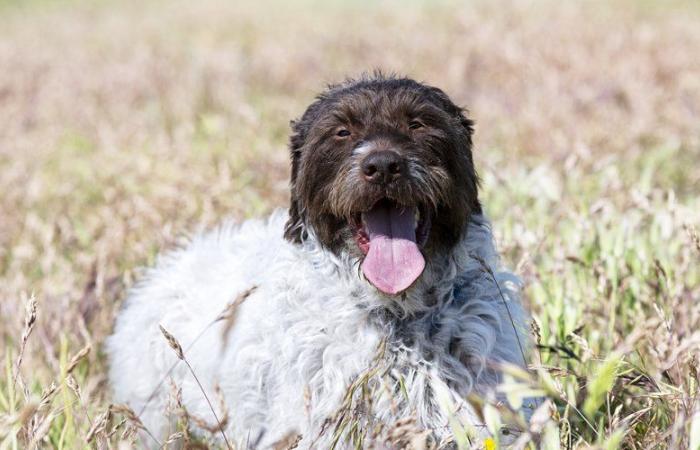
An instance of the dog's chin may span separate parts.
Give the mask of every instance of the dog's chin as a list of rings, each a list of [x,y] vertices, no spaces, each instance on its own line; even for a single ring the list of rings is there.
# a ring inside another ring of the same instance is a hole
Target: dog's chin
[[[382,198],[364,210],[356,212],[346,219],[352,235],[356,251],[351,252],[361,257],[361,268],[366,280],[385,295],[399,295],[415,284],[425,268],[424,248],[430,235],[432,220],[432,215],[426,206],[402,204],[386,198]]]

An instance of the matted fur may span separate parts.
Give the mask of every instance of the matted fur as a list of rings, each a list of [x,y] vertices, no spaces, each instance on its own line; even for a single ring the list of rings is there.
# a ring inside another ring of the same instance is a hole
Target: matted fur
[[[517,297],[517,277],[500,269],[488,222],[481,216],[473,216],[465,235],[452,254],[431,262],[417,285],[401,302],[386,298],[358,276],[354,261],[337,257],[309,240],[304,246],[292,245],[281,237],[287,215],[279,211],[267,221],[250,221],[238,226],[229,225],[196,237],[188,247],[163,256],[130,295],[106,347],[110,360],[110,378],[116,401],[128,403],[138,413],[176,359],[157,326],[162,323],[186,348],[185,355],[212,398],[217,383],[224,394],[229,416],[227,434],[238,441],[254,441],[262,435],[260,449],[294,430],[304,436],[299,448],[306,448],[315,440],[315,448],[328,448],[333,429],[320,436],[322,424],[338,410],[350,382],[371,366],[381,340],[388,339],[382,363],[391,368],[373,406],[373,416],[389,425],[398,419],[414,415],[421,426],[434,431],[438,440],[450,437],[444,404],[435,393],[448,392],[452,402],[462,405],[461,420],[474,426],[480,423],[460,399],[475,389],[485,394],[498,382],[498,374],[486,363],[503,361],[523,365],[516,334],[498,288],[480,260],[492,267],[517,327],[523,327],[524,316]],[[214,419],[197,385],[181,363],[171,376],[181,389],[186,410],[215,425]],[[148,428],[160,437],[167,435],[169,423],[165,407],[171,389],[166,381],[140,417]],[[239,307],[237,320],[227,339],[222,341],[222,322],[210,328],[189,348],[189,344],[242,292],[255,285],[259,288]],[[426,306],[425,296],[429,296],[434,305]],[[399,387],[400,377],[407,397]]]
[[[480,424],[464,398],[473,393],[493,398],[501,363],[523,365],[524,315],[518,299],[518,278],[501,269],[489,225],[481,210],[471,152],[472,124],[442,91],[410,80],[376,77],[329,88],[292,127],[292,198],[289,213],[277,212],[267,221],[253,220],[196,236],[187,247],[164,255],[131,292],[106,345],[115,400],[129,404],[140,415],[146,427],[160,439],[170,434],[173,418],[167,414],[171,383],[182,389],[182,403],[189,413],[213,425],[217,423],[199,386],[184,364],[174,365],[178,359],[158,329],[161,324],[183,345],[185,356],[212,400],[220,389],[227,419],[226,434],[244,448],[265,448],[293,432],[302,435],[299,448],[344,448],[362,438],[380,440],[396,421],[414,416],[417,428],[429,431],[436,443],[449,446],[454,422],[478,429]],[[380,200],[420,210],[420,217],[432,218],[420,246],[427,266],[417,280],[399,296],[384,295],[364,278],[360,270],[363,254],[356,240],[358,218]],[[389,150],[404,158],[406,170],[397,180],[379,183],[364,178],[359,168],[367,154]],[[237,308],[234,326],[215,319],[240,295],[255,287],[253,293]],[[407,124],[420,119],[418,130]]]

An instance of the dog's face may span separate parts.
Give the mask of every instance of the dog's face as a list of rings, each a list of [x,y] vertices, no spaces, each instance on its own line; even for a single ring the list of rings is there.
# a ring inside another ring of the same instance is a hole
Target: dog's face
[[[422,273],[426,259],[450,250],[461,237],[471,214],[481,212],[477,194],[478,181],[473,163],[471,149],[472,124],[441,90],[409,80],[378,77],[335,86],[319,96],[298,121],[294,122],[291,140],[292,164],[290,217],[284,236],[294,242],[301,242],[311,231],[323,246],[336,253],[348,252],[362,261],[362,271],[371,284],[383,292],[394,295],[408,289]]]

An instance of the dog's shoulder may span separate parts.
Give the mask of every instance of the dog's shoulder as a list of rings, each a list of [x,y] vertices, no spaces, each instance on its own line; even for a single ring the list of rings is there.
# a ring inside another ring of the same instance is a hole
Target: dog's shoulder
[[[282,211],[275,211],[268,219],[253,219],[241,222],[226,221],[212,230],[196,233],[190,238],[188,243],[176,249],[162,253],[154,266],[146,270],[135,290],[156,285],[165,280],[172,288],[180,288],[194,282],[205,285],[217,282],[223,277],[243,278],[253,283],[278,260],[290,257],[295,249],[282,238],[282,232],[287,215]]]
[[[117,333],[124,327],[139,327],[161,322],[183,330],[175,330],[187,335],[210,323],[240,294],[252,288],[263,288],[267,291],[277,290],[298,264],[298,249],[282,237],[282,231],[288,215],[282,211],[276,211],[266,219],[256,219],[239,222],[227,221],[211,230],[194,234],[184,246],[161,253],[154,265],[144,271],[135,286],[130,289],[116,324]]]

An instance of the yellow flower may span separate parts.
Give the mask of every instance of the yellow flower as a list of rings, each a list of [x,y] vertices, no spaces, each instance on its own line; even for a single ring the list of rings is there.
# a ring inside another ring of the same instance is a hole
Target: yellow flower
[[[495,442],[493,438],[486,438],[484,442],[484,450],[496,450],[496,446]]]

